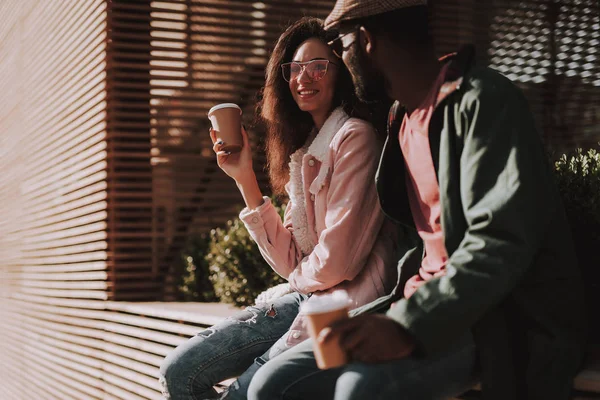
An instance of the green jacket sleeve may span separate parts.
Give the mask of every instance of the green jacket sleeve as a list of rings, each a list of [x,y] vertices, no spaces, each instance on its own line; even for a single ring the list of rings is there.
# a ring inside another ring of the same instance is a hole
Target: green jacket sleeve
[[[445,154],[443,146],[440,156],[440,165],[446,165],[444,157],[459,157],[455,174],[447,174],[460,188],[460,205],[451,210],[451,219],[464,221],[466,228],[457,248],[448,250],[450,256],[446,268],[446,275],[428,282],[408,299],[402,299],[388,311],[388,315],[400,323],[412,333],[426,354],[442,350],[454,339],[466,331],[491,308],[501,302],[519,282],[531,264],[542,241],[548,222],[554,212],[556,202],[547,200],[555,196],[551,173],[541,141],[536,132],[532,116],[523,95],[510,81],[490,70],[482,70],[477,77],[464,80],[464,92],[457,92],[446,106],[446,112],[454,112],[454,122],[442,135],[441,141],[455,141],[462,150],[454,154]]]

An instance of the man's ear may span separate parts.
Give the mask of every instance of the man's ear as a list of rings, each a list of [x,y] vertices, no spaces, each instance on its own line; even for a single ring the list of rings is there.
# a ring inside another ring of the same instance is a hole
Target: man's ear
[[[362,48],[365,54],[372,56],[375,49],[375,37],[371,31],[367,30],[364,26],[360,26],[358,36],[359,44]]]

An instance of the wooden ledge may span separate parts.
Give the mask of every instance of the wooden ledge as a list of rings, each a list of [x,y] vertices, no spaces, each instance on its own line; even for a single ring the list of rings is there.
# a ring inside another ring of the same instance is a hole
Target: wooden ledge
[[[208,326],[214,325],[241,310],[231,304],[215,303],[185,302],[116,302],[110,301],[105,303],[107,310],[116,311],[162,319]]]

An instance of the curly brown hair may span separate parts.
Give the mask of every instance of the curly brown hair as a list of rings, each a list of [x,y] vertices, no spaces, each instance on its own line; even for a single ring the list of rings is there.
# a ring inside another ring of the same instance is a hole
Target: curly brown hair
[[[292,96],[288,84],[283,78],[280,64],[292,61],[296,49],[309,38],[319,38],[324,44],[337,37],[337,32],[324,30],[322,19],[310,17],[305,17],[290,25],[279,38],[273,50],[266,69],[266,81],[262,93],[262,99],[257,106],[258,121],[266,127],[266,142],[267,165],[272,189],[275,194],[283,194],[285,185],[289,180],[289,163],[290,155],[304,145],[314,125],[311,115],[299,108]],[[341,105],[348,115],[360,117],[366,114],[365,108],[359,102],[355,94],[351,76],[344,64],[340,61],[332,107],[331,111]]]

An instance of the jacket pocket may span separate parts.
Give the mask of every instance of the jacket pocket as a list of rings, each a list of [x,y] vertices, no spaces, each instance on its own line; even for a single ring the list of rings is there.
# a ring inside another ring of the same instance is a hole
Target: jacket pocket
[[[312,182],[309,187],[309,191],[312,195],[316,196],[320,190],[324,187],[328,180],[330,167],[327,163],[323,163],[316,178]]]

